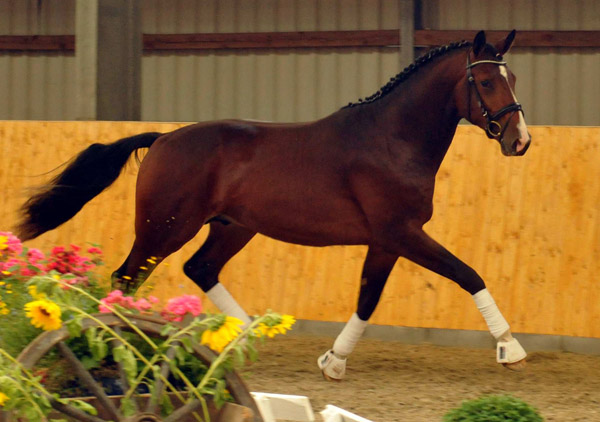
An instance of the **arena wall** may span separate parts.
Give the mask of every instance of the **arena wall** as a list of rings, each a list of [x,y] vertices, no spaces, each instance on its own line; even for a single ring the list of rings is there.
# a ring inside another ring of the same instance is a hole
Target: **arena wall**
[[[434,218],[425,228],[431,235],[471,266],[482,276],[516,332],[591,337],[600,337],[600,305],[597,278],[600,268],[600,127],[530,127],[534,143],[525,157],[502,157],[498,145],[473,126],[461,126],[438,175],[434,204]],[[313,248],[286,244],[258,236],[224,269],[222,280],[249,313],[260,313],[268,309],[292,314],[301,319],[324,321],[345,321],[354,310],[365,247],[340,247]],[[92,142],[107,142],[145,131],[168,131],[184,125],[170,123],[54,122],[0,121],[0,183],[3,205],[0,209],[0,230],[11,230],[18,218],[18,209],[29,193],[27,188],[44,183],[52,170]],[[401,258],[394,269],[372,322],[376,324],[415,327],[484,330],[485,326],[470,297],[455,284]],[[91,202],[73,220],[27,244],[47,250],[54,245],[96,243],[105,249],[105,276],[122,263],[133,241],[134,195],[137,166],[133,161],[115,184]],[[197,237],[158,268],[143,289],[163,299],[184,293],[201,293],[181,272],[182,264],[202,243],[207,231],[203,229]]]

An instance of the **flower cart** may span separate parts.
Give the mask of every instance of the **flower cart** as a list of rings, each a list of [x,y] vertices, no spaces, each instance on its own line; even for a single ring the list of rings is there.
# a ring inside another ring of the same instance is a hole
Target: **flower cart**
[[[294,317],[270,312],[255,318],[247,327],[238,319],[221,314],[203,314],[200,297],[185,295],[169,299],[163,307],[153,296],[135,298],[117,290],[107,293],[95,279],[92,269],[101,264],[101,252],[96,246],[87,250],[93,258],[81,256],[79,247],[55,247],[48,257],[38,250],[25,248],[12,233],[0,232],[0,422],[63,422],[67,421],[112,422],[263,422],[252,396],[234,369],[257,358],[256,341],[287,332],[295,321]]]
[[[118,408],[124,394],[112,395],[108,393],[116,382],[123,390],[129,389],[124,362],[118,362],[116,370],[111,374],[117,379],[109,380],[105,379],[99,380],[95,372],[86,368],[66,342],[70,335],[66,326],[58,330],[44,332],[28,345],[17,359],[24,368],[30,370],[49,353],[54,349],[58,350],[63,359],[84,388],[91,392],[91,396],[77,398],[97,409],[97,414],[93,415],[69,403],[63,403],[52,398],[47,398],[54,411],[50,413],[49,419],[65,419],[72,421],[95,422],[115,421],[138,422],[178,421],[182,422],[204,420],[195,418],[193,414],[202,408],[200,400],[191,400],[185,404],[172,393],[167,393],[173,406],[172,413],[165,417],[161,417],[158,407],[162,394],[166,394],[163,383],[157,382],[152,393],[137,393],[132,396],[133,413],[125,417]],[[226,387],[233,400],[218,409],[209,401],[209,413],[211,422],[258,422],[263,420],[245,384],[236,372],[229,372],[224,375]],[[150,337],[160,337],[167,322],[159,317],[144,315],[127,315],[128,320]],[[89,330],[105,325],[120,333],[131,330],[120,318],[112,314],[96,314],[97,321],[86,318],[82,324],[83,335]],[[209,366],[218,355],[206,347],[198,344],[192,344],[194,356]],[[19,420],[12,416],[11,412],[0,412],[0,422],[15,422]],[[167,362],[163,361],[160,369],[162,376],[168,379],[171,368]],[[114,348],[119,346],[119,342],[114,340],[108,344]],[[174,346],[167,354],[173,358],[176,350]]]

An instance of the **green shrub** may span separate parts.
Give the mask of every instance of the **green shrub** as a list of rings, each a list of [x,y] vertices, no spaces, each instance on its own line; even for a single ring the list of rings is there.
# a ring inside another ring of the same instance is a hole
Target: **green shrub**
[[[543,419],[536,409],[522,400],[506,395],[488,396],[473,400],[466,401],[458,408],[452,410],[444,416],[443,422],[542,422]]]

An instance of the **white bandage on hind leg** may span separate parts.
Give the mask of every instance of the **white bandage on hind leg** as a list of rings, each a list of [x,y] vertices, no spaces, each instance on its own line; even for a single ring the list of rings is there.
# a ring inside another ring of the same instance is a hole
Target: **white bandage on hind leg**
[[[353,351],[358,341],[362,335],[369,321],[362,321],[355,312],[336,339],[333,346],[333,350],[336,355],[340,357],[346,357]]]
[[[245,312],[221,283],[218,283],[208,291],[205,293],[208,297],[219,309],[224,314],[235,317],[243,321],[245,325],[250,325],[251,320]]]
[[[480,311],[488,326],[490,333],[497,339],[508,330],[509,330],[510,326],[500,312],[494,300],[486,288],[478,292],[472,296],[478,309]]]

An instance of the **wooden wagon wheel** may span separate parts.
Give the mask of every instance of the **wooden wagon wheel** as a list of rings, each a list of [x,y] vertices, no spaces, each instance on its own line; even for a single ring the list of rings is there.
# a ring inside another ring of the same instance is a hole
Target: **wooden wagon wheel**
[[[70,336],[66,326],[58,330],[43,333],[36,338],[21,352],[18,359],[26,369],[32,369],[40,359],[56,347],[78,378],[80,383],[92,393],[92,398],[98,411],[98,416],[91,415],[69,404],[65,405],[53,399],[49,399],[52,407],[73,421],[90,422],[171,422],[193,420],[192,413],[201,409],[201,403],[198,399],[187,403],[174,403],[176,408],[169,416],[162,418],[157,408],[156,400],[150,400],[147,394],[144,400],[138,395],[134,396],[136,403],[136,414],[125,417],[105,390],[93,377],[65,342]],[[254,422],[263,422],[259,411],[243,380],[234,372],[229,372],[225,376],[226,387],[236,403],[251,409],[254,414]],[[160,334],[166,322],[158,317],[139,315],[128,315],[128,319],[147,335],[157,337],[165,337]],[[94,317],[118,332],[129,328],[120,318],[112,314],[98,314]],[[208,366],[218,356],[206,347],[197,344],[193,346],[193,355]],[[17,420],[10,412],[0,412],[0,422],[13,422]],[[86,318],[83,322],[83,332],[93,327],[98,327],[99,323]],[[127,386],[124,368],[118,363],[119,380],[123,385]],[[168,377],[170,370],[168,363],[163,362],[161,366],[162,375]],[[162,385],[156,385],[155,391],[162,391]],[[115,342],[111,342],[111,348],[119,345]],[[162,384],[159,379],[156,384]],[[175,353],[173,349],[168,353]]]

